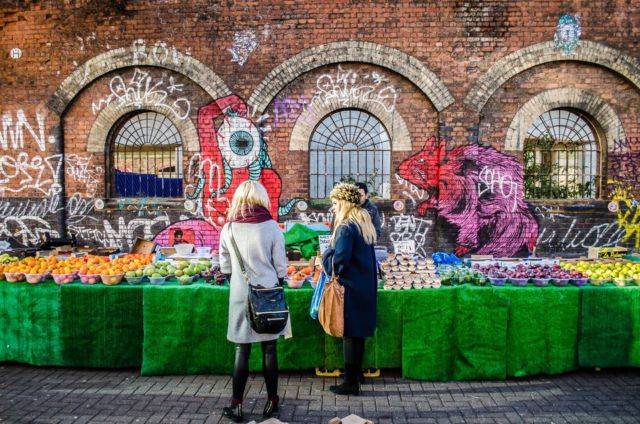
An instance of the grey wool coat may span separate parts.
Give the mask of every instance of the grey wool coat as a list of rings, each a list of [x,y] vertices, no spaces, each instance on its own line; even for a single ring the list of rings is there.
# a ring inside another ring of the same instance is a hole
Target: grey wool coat
[[[280,279],[286,277],[286,258],[283,234],[277,223],[272,220],[259,223],[232,223],[233,236],[243,260],[245,268],[252,284],[267,287],[275,287]],[[280,336],[291,337],[291,326],[290,319],[283,331],[279,334],[259,334],[252,329],[246,318],[246,302],[248,291],[246,282],[241,272],[241,267],[232,245],[230,235],[228,222],[221,230],[219,254],[221,273],[231,274],[227,339],[234,343],[252,343],[277,339]]]

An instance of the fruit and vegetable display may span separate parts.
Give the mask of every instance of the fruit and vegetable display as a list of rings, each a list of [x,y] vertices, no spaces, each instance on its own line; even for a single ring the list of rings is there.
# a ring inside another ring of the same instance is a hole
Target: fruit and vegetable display
[[[26,281],[33,284],[44,282],[46,278],[52,278],[57,284],[68,284],[79,279],[82,284],[94,284],[100,282],[106,285],[117,285],[124,279],[131,284],[139,284],[146,278],[153,284],[163,284],[167,279],[174,278],[181,284],[189,284],[197,277],[212,278],[216,270],[212,266],[212,262],[206,258],[191,262],[187,261],[160,261],[153,263],[154,256],[149,254],[124,254],[111,260],[107,257],[87,255],[63,259],[55,256],[46,257],[29,257],[7,264],[0,265],[0,277],[10,282]]]
[[[442,279],[442,285],[449,286],[464,284],[472,284],[480,286],[484,286],[488,284],[488,278],[479,271],[463,266],[443,266],[438,269]]]
[[[298,267],[290,264],[287,268],[287,275],[286,280],[288,287],[293,288],[301,288],[305,281],[308,281],[313,288],[318,281],[322,270],[320,265],[312,267],[310,266],[306,266]]]
[[[588,277],[579,271],[566,269],[557,264],[532,264],[526,263],[518,264],[512,267],[502,266],[498,263],[494,264],[482,266],[474,265],[473,268],[479,272],[487,276],[491,284],[500,286],[508,282],[512,285],[517,286],[525,286],[531,284],[542,287],[551,284],[558,286],[564,286],[570,283],[576,285],[586,285]]]
[[[19,261],[19,258],[12,256],[11,255],[7,253],[4,253],[0,255],[0,264],[6,264]]]
[[[590,285],[602,285],[608,283],[613,283],[618,286],[621,287],[633,284],[640,284],[640,262],[635,262],[620,260],[609,260],[605,261],[590,261],[562,262],[562,267],[575,272],[588,276]]]
[[[441,283],[441,278],[437,273],[435,263],[431,260],[418,255],[413,256],[400,254],[390,254],[386,260],[380,261],[381,276],[384,280],[383,288],[387,290],[434,288],[440,287]]]

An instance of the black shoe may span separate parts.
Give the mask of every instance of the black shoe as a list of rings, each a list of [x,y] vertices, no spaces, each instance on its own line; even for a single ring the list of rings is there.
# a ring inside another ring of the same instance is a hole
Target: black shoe
[[[268,400],[264,408],[263,413],[263,417],[267,418],[271,417],[276,413],[278,413],[279,409],[278,404],[279,406],[279,396],[276,396],[276,400],[275,402],[272,400]]]
[[[358,375],[358,382],[360,385],[365,384],[365,377],[364,372],[360,372]]]
[[[224,407],[222,415],[225,417],[230,419],[235,422],[240,423],[238,422],[243,422],[244,420],[242,412],[242,404],[238,404],[235,406]]]
[[[359,383],[350,384],[346,383],[342,383],[344,384],[334,386],[330,386],[330,391],[338,395],[353,395],[357,396],[360,394],[360,390]]]

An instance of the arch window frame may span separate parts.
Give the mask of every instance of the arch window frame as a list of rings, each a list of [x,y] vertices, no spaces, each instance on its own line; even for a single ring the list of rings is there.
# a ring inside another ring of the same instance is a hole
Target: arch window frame
[[[163,113],[143,108],[125,114],[115,121],[108,133],[106,142],[107,150],[105,156],[105,185],[107,198],[157,198],[170,200],[182,200],[184,196],[184,156],[186,147],[184,137],[180,129],[172,119]],[[130,144],[118,143],[119,138],[132,121],[140,122],[143,115],[154,116],[154,122],[149,123],[150,119],[145,119],[146,126],[136,128],[131,123],[129,134],[137,138]],[[164,143],[164,140],[178,140],[177,143]],[[128,186],[136,187],[129,193]],[[120,150],[117,145],[125,146]],[[156,157],[159,151],[161,158]],[[116,169],[123,165],[124,169]],[[140,164],[135,164],[137,158]],[[130,183],[132,179],[137,182]],[[145,132],[145,128],[151,132]]]
[[[335,183],[345,180],[353,180],[367,183],[371,192],[385,199],[391,199],[392,141],[388,130],[381,119],[369,111],[358,108],[350,107],[332,110],[320,119],[309,136],[309,198],[314,199],[326,199]],[[338,125],[335,119],[338,115],[341,122],[345,122],[349,125]],[[378,130],[373,136],[368,132]],[[361,137],[365,130],[368,137]],[[349,166],[344,169],[345,161]],[[363,149],[363,147],[373,147],[370,149]],[[369,166],[372,159],[373,165]]]
[[[601,129],[597,121],[583,110],[562,106],[547,110],[539,114],[526,131],[523,149],[523,158],[524,198],[528,200],[567,200],[598,199],[602,197],[603,189],[602,185],[605,180],[605,150],[601,147],[605,140]],[[580,141],[580,135],[588,137]],[[569,127],[572,122],[575,127]]]

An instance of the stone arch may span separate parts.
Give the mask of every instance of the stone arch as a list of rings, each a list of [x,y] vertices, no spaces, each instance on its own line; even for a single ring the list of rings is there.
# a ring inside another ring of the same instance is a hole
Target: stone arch
[[[530,68],[543,64],[556,61],[576,61],[592,63],[609,69],[623,76],[631,82],[636,88],[640,89],[640,63],[634,58],[621,51],[595,42],[583,40],[579,43],[572,56],[565,56],[562,49],[557,49],[552,41],[536,44],[522,49],[508,55],[494,63],[484,75],[480,77],[470,90],[464,101],[465,105],[480,113],[486,103],[496,90],[512,77]]]
[[[518,151],[523,151],[523,141],[526,136],[526,132],[533,122],[543,113],[552,109],[567,107],[578,109],[587,113],[595,119],[602,130],[607,144],[607,150],[611,151],[614,147],[614,140],[625,138],[624,131],[620,120],[612,107],[599,97],[589,92],[574,88],[559,88],[543,92],[535,96],[522,106],[513,119],[507,131],[505,142],[505,150]]]
[[[263,79],[250,96],[247,104],[254,110],[261,113],[265,111],[268,106],[278,93],[299,76],[314,69],[327,65],[348,62],[366,63],[373,64],[391,70],[408,79],[424,93],[438,111],[442,111],[454,102],[454,98],[440,79],[421,62],[417,59],[399,50],[370,42],[356,41],[341,41],[313,47],[305,50],[277,66]]]
[[[173,123],[179,131],[182,138],[183,147],[186,152],[200,152],[200,147],[197,130],[191,119],[188,118],[181,120],[167,114],[165,110],[156,106],[153,98],[149,98],[147,104],[143,104],[139,107],[132,105],[126,107],[120,106],[115,103],[111,103],[98,114],[91,128],[88,139],[87,146],[87,151],[91,153],[104,153],[109,134],[115,123],[121,118],[127,114],[135,111],[144,110],[154,111],[163,115]]]
[[[290,139],[289,150],[308,151],[309,147],[309,141],[314,129],[322,119],[332,112],[341,109],[360,109],[370,113],[381,121],[389,133],[392,151],[410,151],[412,148],[410,134],[405,122],[396,110],[389,112],[381,104],[367,102],[351,101],[347,103],[339,99],[331,99],[330,101],[321,103],[317,106],[305,109],[300,115],[296,121]]]
[[[222,79],[209,68],[193,57],[183,54],[173,47],[168,48],[165,43],[158,42],[153,46],[146,45],[143,40],[136,40],[132,46],[108,51],[89,60],[80,66],[62,82],[47,104],[48,108],[61,116],[66,110],[69,105],[82,89],[101,76],[118,69],[137,66],[150,66],[169,69],[185,76],[198,85],[214,99],[231,94],[229,89]]]

